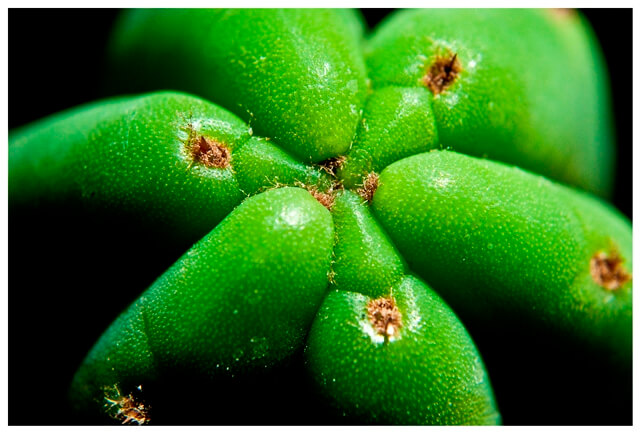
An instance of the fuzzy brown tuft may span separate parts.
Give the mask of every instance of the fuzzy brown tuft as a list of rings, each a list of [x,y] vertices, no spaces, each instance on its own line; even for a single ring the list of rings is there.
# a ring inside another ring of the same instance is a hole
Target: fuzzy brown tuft
[[[455,54],[442,57],[438,56],[427,72],[423,79],[424,84],[435,96],[445,91],[456,79],[462,69],[461,65],[456,54]]]
[[[385,297],[376,299],[370,301],[367,306],[368,317],[374,329],[387,340],[396,335],[398,330],[402,327],[401,315],[393,298],[383,298]]]
[[[112,395],[111,398],[105,395],[106,407],[112,417],[122,422],[122,424],[143,425],[148,424],[150,420],[149,413],[151,408],[135,398],[130,394],[126,396],[122,396],[117,386],[114,386],[113,389],[105,389],[105,394],[108,393]],[[142,385],[137,388],[142,391]]]
[[[343,189],[342,184],[338,182],[334,182],[327,190],[320,190],[317,186],[313,185],[308,185],[298,181],[296,181],[294,185],[305,189],[320,203],[329,210],[331,210],[334,204],[337,191]]]
[[[336,171],[343,165],[346,160],[346,156],[339,156],[328,159],[323,161],[318,164],[321,169],[330,175],[334,177],[336,176]]]
[[[601,286],[609,290],[615,290],[621,287],[626,283],[631,281],[632,276],[622,265],[623,260],[615,250],[608,257],[606,253],[600,251],[593,256],[590,262],[590,272],[594,281]]]
[[[330,210],[331,210],[335,201],[335,194],[331,191],[323,192],[315,187],[306,188],[312,196],[320,203],[325,207]]]
[[[208,167],[226,168],[230,165],[231,157],[231,151],[224,145],[216,141],[203,136],[195,139],[191,145],[191,153],[195,161],[199,162]]]
[[[376,172],[371,172],[365,177],[361,188],[358,188],[356,192],[365,200],[368,202],[371,202],[376,191],[379,185],[379,176]]]

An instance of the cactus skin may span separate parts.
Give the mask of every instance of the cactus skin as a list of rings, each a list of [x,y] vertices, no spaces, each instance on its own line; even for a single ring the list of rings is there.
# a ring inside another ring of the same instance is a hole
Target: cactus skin
[[[352,143],[366,95],[366,75],[362,50],[362,24],[356,13],[346,11],[302,9],[298,10],[252,9],[192,9],[188,10],[134,10],[124,13],[112,38],[111,50],[112,78],[122,77],[121,83],[111,83],[115,92],[171,88],[191,92],[226,107],[249,123],[256,133],[281,143],[284,149],[306,162],[317,162],[346,152]]]
[[[357,134],[357,139],[337,172],[337,177],[349,188],[354,188],[363,183],[363,176],[373,172],[379,172],[390,164],[405,157],[424,152],[439,147],[438,135],[435,118],[431,108],[432,96],[426,89],[389,86],[374,91],[369,97],[365,106],[362,121]]]
[[[336,238],[332,268],[332,288],[316,316],[308,338],[305,350],[307,366],[317,388],[341,422],[388,424],[498,424],[501,420],[483,362],[470,336],[453,311],[422,281],[410,274],[404,260],[374,217],[366,202],[354,192],[346,190],[337,194],[332,210]],[[375,331],[367,315],[369,303],[382,299],[396,304],[403,324],[394,335],[387,339]]]
[[[386,341],[374,331],[367,317],[367,306],[372,298],[359,293],[341,290],[330,292],[317,315],[310,333],[307,348],[309,368],[320,388],[338,408],[338,412],[350,419],[376,424],[489,425],[501,423],[484,366],[471,338],[452,310],[429,287],[413,276],[405,276],[390,289],[401,313],[403,325],[394,336]]]
[[[97,212],[119,212],[138,222],[145,230],[151,228],[167,238],[189,245],[207,233],[247,196],[277,185],[314,182],[328,187],[327,177],[316,168],[306,166],[272,144],[251,136],[251,130],[241,119],[221,108],[194,96],[172,92],[161,92],[132,97],[123,97],[97,102],[57,114],[12,132],[9,139],[9,196],[11,207],[28,207],[65,203]],[[190,147],[202,136],[223,144],[229,151],[229,165],[223,168],[207,166],[194,158]]]
[[[374,218],[366,202],[354,192],[347,190],[338,193],[332,210],[332,214],[335,226],[336,240],[334,248],[332,287],[339,290],[346,290],[373,297],[385,296],[389,294],[389,288],[396,284],[404,275],[407,271],[406,263],[389,239],[387,235]]]
[[[459,152],[506,162],[605,197],[611,196],[615,151],[606,68],[595,37],[585,20],[577,13],[562,14],[552,10],[526,9],[435,9],[431,10],[406,10],[394,14],[378,27],[369,40],[366,58],[374,90],[391,86],[425,88],[425,78],[438,57],[449,58],[455,53],[461,69],[448,88],[433,97],[432,106],[441,147]]]
[[[111,389],[118,389],[121,394],[128,394],[141,385],[143,390],[165,375],[197,377],[211,380],[274,366],[289,356],[302,345],[315,314],[326,293],[334,234],[331,216],[308,192],[299,188],[279,188],[247,199],[216,228],[188,251],[123,313],[102,336],[76,373],[70,392],[70,398],[79,412],[103,413],[104,399],[109,398]]]
[[[404,159],[389,166],[380,174],[380,184],[372,203],[373,212],[412,269],[429,283],[463,319],[470,318],[487,320],[516,318],[531,326],[545,327],[609,353],[624,367],[631,365],[631,349],[632,285],[630,280],[615,289],[608,289],[597,283],[591,275],[591,260],[601,251],[610,256],[619,255],[627,272],[632,272],[631,227],[628,221],[608,205],[592,197],[516,168],[447,151],[435,151]]]

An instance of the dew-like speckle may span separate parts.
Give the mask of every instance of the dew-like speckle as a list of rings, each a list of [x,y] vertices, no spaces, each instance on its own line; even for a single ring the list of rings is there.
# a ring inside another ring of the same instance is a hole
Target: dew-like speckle
[[[440,192],[445,192],[448,188],[448,187],[454,183],[453,178],[449,174],[444,172],[440,172],[437,177],[433,178],[433,184],[434,188]]]
[[[296,226],[302,223],[305,219],[299,208],[292,207],[294,208],[285,208],[280,214],[280,219],[284,224],[292,226]]]
[[[244,354],[244,352],[240,347],[233,352],[233,355],[232,355],[236,362],[240,361]]]
[[[252,355],[253,359],[258,359],[263,358],[268,355],[269,350],[269,346],[268,341],[266,337],[254,337],[249,340],[252,345]]]

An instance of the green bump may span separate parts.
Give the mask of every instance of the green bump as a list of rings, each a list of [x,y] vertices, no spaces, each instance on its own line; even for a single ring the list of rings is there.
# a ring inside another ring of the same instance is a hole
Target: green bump
[[[420,88],[404,88],[391,86],[379,89],[373,92],[368,99],[357,135],[357,139],[337,172],[337,176],[341,179],[346,187],[353,188],[363,183],[363,175],[380,171],[390,164],[402,158],[427,151],[438,146],[438,135],[432,107],[432,96],[427,90]]]
[[[356,14],[344,11],[301,9],[297,10],[255,9],[216,10],[192,9],[188,10],[132,10],[123,15],[114,33],[111,46],[112,77],[122,81],[113,84],[114,90],[120,91],[171,88],[192,92],[224,106],[246,120],[257,134],[271,138],[282,144],[283,148],[305,161],[319,161],[342,154],[349,149],[359,120],[366,92],[365,69],[361,46],[362,25]]]
[[[396,283],[406,272],[406,264],[377,222],[376,222],[367,205],[362,198],[353,192],[346,190],[337,194],[332,210],[332,214],[335,226],[336,240],[334,251],[334,262],[332,266],[333,276],[333,284],[336,289],[356,292],[375,297],[388,295],[390,287]]]
[[[206,233],[229,213],[244,198],[233,170],[233,154],[249,137],[249,128],[236,116],[199,98],[183,94],[166,92],[97,102],[49,117],[12,132],[9,138],[9,200],[12,205],[30,206],[64,202],[104,212],[114,210],[138,219],[146,226],[152,225],[172,237],[194,241]],[[206,165],[193,154],[200,151],[200,142],[203,138],[224,145],[231,163],[221,168]],[[184,223],[188,215],[189,224]]]
[[[510,317],[536,327],[542,326],[591,345],[616,357],[624,367],[630,364],[631,349],[632,285],[630,279],[632,257],[630,224],[626,219],[603,202],[584,194],[553,183],[542,177],[498,163],[446,151],[437,151],[407,158],[391,165],[381,173],[379,187],[373,199],[373,212],[414,271],[420,275],[451,304],[460,316],[490,320]],[[610,259],[617,257],[621,263],[610,265],[609,273],[619,272],[620,286],[612,289],[595,280],[592,260],[600,254]]]
[[[391,288],[393,301],[371,298],[355,292],[339,291],[330,292],[317,315],[310,333],[306,352],[310,370],[320,389],[346,418],[368,423],[387,424],[431,424],[435,425],[472,424],[498,424],[500,420],[486,371],[471,338],[455,315],[439,297],[417,278],[407,275]],[[387,308],[387,316],[377,321],[374,316],[381,306]],[[393,313],[393,303],[397,311]]]
[[[331,181],[327,174],[316,168],[302,163],[281,149],[278,144],[264,138],[252,137],[236,154],[234,161],[235,172],[241,189],[247,194],[254,194],[270,188],[285,185],[312,185],[321,189],[330,189]]]
[[[195,242],[226,216],[244,197],[278,185],[312,184],[328,189],[331,183],[319,169],[305,165],[265,139],[250,136],[251,131],[243,121],[228,111],[194,96],[178,93],[162,92],[133,97],[123,97],[97,102],[54,115],[12,132],[9,139],[9,197],[11,205],[31,207],[47,204],[61,203],[101,212],[122,212],[146,227],[153,227],[164,235],[179,241]]]
[[[326,292],[334,233],[330,214],[307,191],[297,188],[279,188],[247,199],[214,230],[195,245],[152,285],[105,333],[89,354],[77,373],[70,394],[78,409],[93,411],[100,410],[105,396],[104,389],[118,386],[122,394],[128,394],[140,384],[144,388],[164,373],[214,379],[272,366],[282,361],[303,345],[306,334]]]
[[[332,287],[336,289],[329,294],[317,315],[309,337],[306,352],[310,372],[320,391],[336,408],[337,413],[359,422],[387,424],[492,424],[500,421],[487,375],[473,342],[455,315],[437,295],[415,277],[406,276],[406,264],[371,213],[366,202],[351,190],[337,193],[332,209],[336,240],[334,248]],[[372,304],[387,310],[377,312],[372,309]]]
[[[400,11],[391,16],[376,29],[368,43],[367,64],[374,89],[392,85],[430,89],[434,93],[433,106],[441,147],[510,163],[603,196],[611,195],[615,155],[606,69],[597,42],[588,25],[578,13],[559,14],[549,10],[527,9],[432,9]]]

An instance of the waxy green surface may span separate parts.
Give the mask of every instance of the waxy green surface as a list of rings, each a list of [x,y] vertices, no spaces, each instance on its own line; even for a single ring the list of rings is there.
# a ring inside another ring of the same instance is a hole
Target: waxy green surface
[[[332,211],[335,228],[335,236],[332,288],[317,314],[305,348],[308,366],[313,378],[336,411],[348,419],[369,423],[402,424],[499,424],[500,418],[485,368],[471,338],[452,310],[422,281],[410,274],[405,262],[371,212],[367,203],[351,191],[345,190],[337,195]],[[386,337],[375,330],[368,316],[368,303],[379,298],[393,298],[401,315],[402,326],[391,336]]]
[[[192,92],[224,106],[246,120],[259,135],[271,137],[302,160],[316,162],[348,153],[348,163],[340,177],[349,188],[359,183],[360,170],[375,171],[403,157],[437,147],[511,163],[605,197],[610,196],[614,154],[606,71],[595,38],[578,13],[532,9],[508,10],[406,10],[391,15],[363,41],[362,20],[354,13],[342,10],[136,10],[125,13],[113,35],[111,49],[113,91],[149,90],[171,88]],[[436,58],[455,54],[463,69],[445,92],[434,96],[423,82]]]
[[[463,70],[446,91],[432,98],[431,106],[435,119],[441,147],[510,163],[606,197],[611,193],[613,164],[615,160],[606,70],[596,40],[580,15],[570,11],[523,9],[435,9],[400,11],[391,16],[373,32],[368,44],[366,56],[369,74],[374,89],[390,86],[424,88],[423,78],[438,56],[450,57],[455,54]]]
[[[430,424],[435,425],[472,424],[493,425],[500,422],[488,377],[478,353],[466,330],[450,308],[427,286],[415,277],[407,276],[390,288],[402,317],[403,327],[387,341],[374,330],[367,316],[367,305],[371,298],[359,293],[339,290],[329,293],[316,317],[309,337],[307,351],[310,369],[322,388],[345,415],[369,423],[398,424]]]
[[[139,386],[182,372],[213,379],[276,366],[306,343],[307,364],[320,392],[344,415],[364,422],[410,424],[493,424],[501,421],[481,357],[457,316],[520,315],[527,326],[559,329],[605,353],[615,352],[626,364],[630,359],[631,286],[609,292],[589,281],[589,259],[599,248],[610,253],[613,241],[627,264],[631,262],[630,224],[601,202],[515,168],[450,152],[423,153],[435,148],[450,148],[518,164],[606,196],[609,189],[611,153],[601,65],[575,16],[553,25],[541,11],[468,12],[434,11],[454,21],[430,27],[442,33],[440,40],[424,34],[425,14],[419,10],[396,15],[364,41],[362,21],[347,11],[205,10],[143,10],[126,12],[111,41],[114,72],[135,89],[169,87],[195,92],[236,114],[193,96],[168,92],[106,101],[59,115],[12,134],[10,150],[10,203],[23,206],[68,200],[99,209],[119,209],[159,227],[164,236],[193,241],[213,229],[119,317],[97,343],[76,375],[71,393],[79,410],[104,412],[104,398],[117,387],[125,396]],[[464,70],[448,90],[436,96],[418,82],[440,48],[454,48]],[[381,297],[395,298],[404,321],[397,334],[388,339],[373,330],[365,315],[368,301]],[[188,153],[194,136],[219,140],[231,149],[229,168],[206,167]],[[503,64],[506,49],[539,57],[534,68],[511,69]],[[370,172],[382,173],[371,206],[355,193]],[[550,75],[564,55],[575,78],[562,85]],[[334,194],[329,213],[306,191],[286,184]],[[342,167],[321,167],[309,163],[344,155]],[[593,120],[578,132],[574,115]],[[363,52],[367,58],[372,87],[368,92]],[[422,277],[452,308],[412,272]],[[562,105],[573,97],[574,106]]]
[[[249,127],[240,119],[228,111],[194,96],[172,92],[163,92],[136,97],[118,98],[94,103],[52,116],[12,132],[9,150],[9,195],[11,205],[30,206],[49,203],[66,202],[102,211],[116,209],[178,240],[194,242],[208,232],[248,195],[276,185],[301,183],[328,184],[323,173],[296,160],[271,142],[253,136]],[[202,136],[222,144],[230,150],[230,166],[221,169],[208,167],[195,159],[191,151],[192,141]]]
[[[112,77],[121,77],[123,82],[113,86],[119,91],[135,91],[171,88],[195,93],[227,108],[248,122],[257,134],[270,137],[282,144],[283,148],[307,162],[317,162],[345,152],[350,148],[366,94],[366,75],[362,51],[362,23],[355,11],[302,9],[298,10],[248,9],[224,10],[193,9],[189,10],[132,10],[123,14],[115,32],[111,47]]]
[[[521,317],[522,322],[547,327],[598,347],[605,347],[626,366],[631,366],[632,285],[630,281],[616,289],[607,289],[596,283],[591,275],[590,264],[594,255],[602,251],[608,256],[619,254],[628,273],[632,272],[631,226],[627,220],[601,201],[516,168],[447,151],[437,151],[414,156],[392,164],[381,173],[380,184],[372,204],[375,215],[415,272],[424,278],[463,316],[491,318],[510,316]]]
[[[348,190],[339,193],[332,208],[332,214],[336,229],[336,240],[335,238],[332,284],[336,289],[355,291],[375,298],[389,295],[389,290],[407,271],[405,262],[371,213],[367,203],[357,194]]]
[[[388,165],[402,158],[427,151],[439,147],[438,134],[435,120],[431,105],[431,95],[425,88],[406,88],[390,86],[374,91],[367,100],[362,120],[357,132],[357,139],[336,174],[347,188],[353,188],[362,183],[363,174],[380,171]]]
[[[69,396],[81,410],[101,408],[107,390],[119,387],[125,395],[135,388],[168,373],[185,372],[196,377],[214,378],[220,375],[235,375],[255,368],[264,369],[292,354],[303,342],[312,320],[326,292],[333,240],[333,224],[330,213],[305,190],[297,188],[278,188],[248,199],[228,216],[222,223],[195,245],[150,287],[103,335],[76,374]]]

